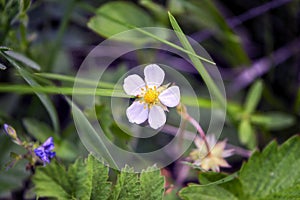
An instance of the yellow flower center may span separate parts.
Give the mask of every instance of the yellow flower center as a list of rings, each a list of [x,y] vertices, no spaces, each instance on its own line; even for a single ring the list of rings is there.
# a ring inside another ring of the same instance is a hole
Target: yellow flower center
[[[157,89],[155,85],[154,88],[147,88],[146,93],[144,95],[144,101],[148,104],[153,104],[158,101],[159,91],[158,93]]]

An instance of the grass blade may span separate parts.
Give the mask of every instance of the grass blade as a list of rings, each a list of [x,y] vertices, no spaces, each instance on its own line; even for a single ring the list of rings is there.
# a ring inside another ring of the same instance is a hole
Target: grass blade
[[[53,80],[57,80],[61,81],[70,82],[74,83],[76,81],[77,83],[81,83],[87,85],[95,86],[97,82],[81,78],[76,78],[72,76],[63,75],[59,74],[47,73],[36,73],[34,74],[40,77],[47,78]],[[117,86],[111,83],[105,82],[99,82],[97,86],[100,88],[115,88],[115,87],[119,89],[121,88],[121,86]]]
[[[208,73],[200,60],[198,56],[193,56],[196,54],[194,50],[183,32],[179,26],[177,22],[170,12],[169,13],[169,18],[172,26],[176,33],[176,34],[186,51],[190,52],[192,52],[188,55],[195,67],[203,79],[207,86],[216,97],[220,105],[226,107],[226,101],[224,97],[221,93],[218,88],[215,84],[213,80]]]
[[[13,92],[21,94],[25,94],[40,93],[54,94],[73,95],[73,94],[80,95],[93,95],[109,97],[111,97],[132,98],[133,96],[126,95],[122,90],[118,90],[116,91],[109,89],[103,89],[85,88],[80,88],[66,87],[46,86],[42,86],[38,85],[36,86],[18,85],[2,85],[4,84],[0,85],[0,92]]]
[[[84,137],[80,137],[80,138],[84,145],[90,144],[86,147],[91,153],[98,152],[105,160],[110,166],[115,168],[118,169],[118,165],[117,165],[105,144],[102,140],[101,137],[101,133],[97,133],[84,114],[78,107],[78,106],[73,103],[67,96],[66,99],[69,104],[72,108],[73,119],[74,119],[79,136],[81,136],[80,133],[84,133]]]
[[[211,64],[215,65],[216,64],[212,61],[202,57],[196,54],[195,53],[181,47],[173,43],[161,38],[158,36],[146,31],[141,28],[136,27],[126,23],[122,22],[107,15],[105,13],[97,12],[97,14],[102,16],[112,21],[130,29],[134,29],[139,32],[165,44],[170,46],[173,47],[173,48],[188,54],[189,55],[197,58]]]

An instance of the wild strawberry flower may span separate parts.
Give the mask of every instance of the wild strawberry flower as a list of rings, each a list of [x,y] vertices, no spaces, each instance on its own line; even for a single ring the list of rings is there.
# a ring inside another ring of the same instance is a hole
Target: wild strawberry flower
[[[206,146],[203,140],[199,138],[196,138],[194,142],[197,148],[198,149],[195,149],[191,152],[189,157],[194,161],[193,164],[199,166],[204,170],[211,170],[216,172],[220,172],[220,167],[224,167],[226,168],[231,167],[224,158],[228,157],[232,155],[234,150],[232,149],[225,150],[226,142],[226,140],[216,143],[216,139],[214,135],[208,135],[207,137],[206,135],[207,142],[209,146],[210,151],[208,151]]]
[[[174,107],[178,105],[180,101],[180,91],[178,86],[167,87],[171,84],[162,85],[165,75],[164,71],[156,64],[150,64],[145,67],[144,71],[145,81],[140,76],[135,74],[131,75],[124,79],[123,88],[126,94],[130,95],[134,95],[136,99],[131,106],[127,108],[126,113],[129,122],[139,124],[145,122],[148,118],[148,122],[151,128],[158,129],[166,123],[166,116],[165,111],[168,111],[167,107]]]
[[[43,161],[44,165],[44,166],[48,163],[50,163],[50,161],[56,154],[56,153],[51,151],[55,148],[53,140],[53,137],[49,137],[42,145],[35,149],[34,148],[34,153]]]

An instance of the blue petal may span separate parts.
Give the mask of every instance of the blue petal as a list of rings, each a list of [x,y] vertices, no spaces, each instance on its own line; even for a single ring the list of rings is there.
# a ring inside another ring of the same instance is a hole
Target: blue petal
[[[42,145],[45,149],[50,151],[54,149],[53,137],[49,137]]]

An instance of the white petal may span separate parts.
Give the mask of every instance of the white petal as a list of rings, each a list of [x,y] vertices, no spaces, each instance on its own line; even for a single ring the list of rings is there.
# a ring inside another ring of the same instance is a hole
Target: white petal
[[[158,97],[161,102],[162,103],[167,106],[170,107],[174,107],[178,105],[180,101],[180,91],[178,86],[172,86],[162,92]]]
[[[138,95],[141,91],[139,90],[143,87],[145,87],[145,83],[143,79],[139,76],[135,74],[133,75],[131,75],[124,79],[123,89],[125,90],[126,94],[131,95]]]
[[[148,106],[145,106],[145,104],[138,102],[140,101],[135,101],[131,106],[127,108],[126,113],[126,114],[128,118],[129,122],[139,124],[143,123],[148,117]]]
[[[157,129],[162,126],[166,123],[166,116],[164,111],[162,107],[158,106],[153,106],[150,110],[149,114],[149,118],[148,121],[151,128],[156,129]]]
[[[144,70],[145,80],[147,85],[150,86],[160,86],[163,82],[165,74],[163,70],[157,65],[156,64],[153,64],[146,66]]]

